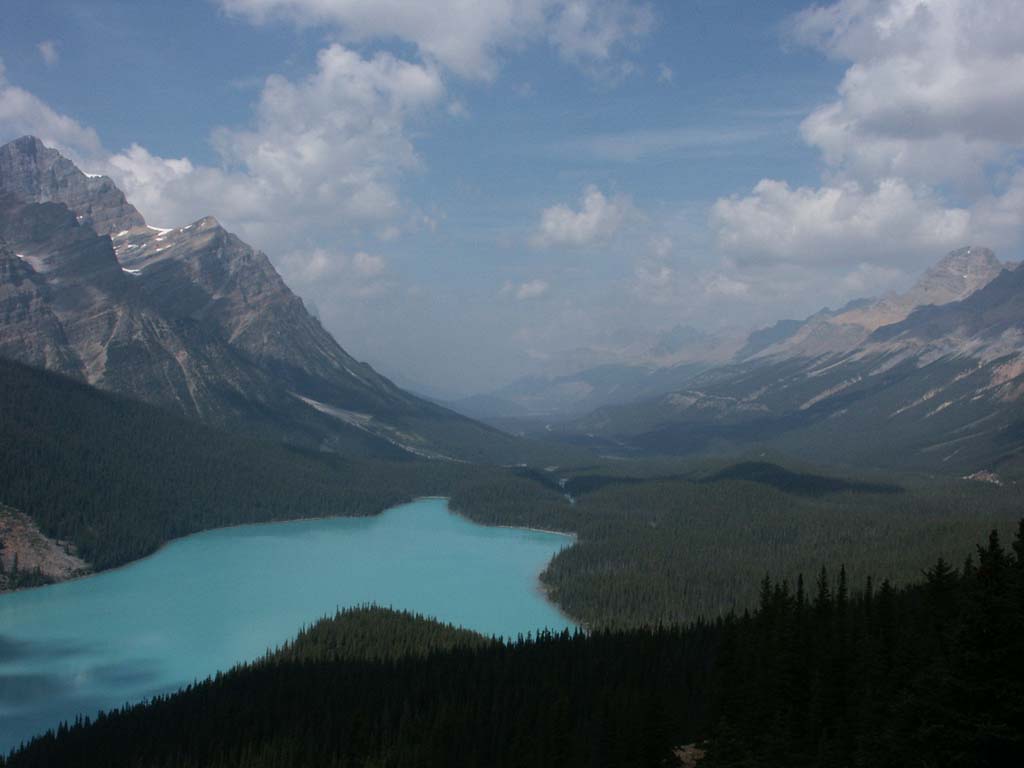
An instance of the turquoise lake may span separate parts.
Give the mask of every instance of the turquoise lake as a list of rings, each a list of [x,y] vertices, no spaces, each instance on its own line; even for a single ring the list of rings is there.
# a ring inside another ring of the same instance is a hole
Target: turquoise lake
[[[422,499],[369,518],[338,518],[245,526],[209,531],[172,542],[152,556],[122,568],[70,582],[0,596],[0,753],[60,722],[172,690],[243,661],[252,660],[294,636],[299,628],[338,608],[371,603],[414,611],[489,634],[511,636],[543,628],[560,629],[573,625],[540,593],[538,576],[553,555],[573,541],[569,536],[534,531],[480,526],[450,512],[444,499]]]

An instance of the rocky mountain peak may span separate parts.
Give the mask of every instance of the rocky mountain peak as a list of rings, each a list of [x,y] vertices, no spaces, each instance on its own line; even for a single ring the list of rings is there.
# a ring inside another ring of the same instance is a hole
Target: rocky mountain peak
[[[851,302],[837,311],[823,310],[798,323],[786,323],[751,336],[742,359],[760,356],[780,359],[801,357],[810,358],[847,352],[863,342],[877,329],[904,321],[915,309],[931,305],[939,306],[965,299],[988,284],[1010,265],[1003,264],[988,247],[966,246],[951,252],[924,273],[906,293],[891,293],[874,300],[863,299]]]
[[[938,263],[926,271],[906,295],[909,302],[916,306],[932,304],[938,305],[963,299],[987,284],[1005,268],[990,248],[975,246],[967,246],[951,252]]]
[[[469,451],[505,457],[509,438],[399,389],[368,365],[353,359],[306,309],[262,252],[252,248],[209,216],[184,227],[151,228],[109,178],[84,174],[70,161],[32,136],[0,146],[0,302],[0,355],[71,375],[99,387],[174,409],[189,416],[295,442],[308,447],[359,455],[444,457]]]
[[[132,206],[109,177],[85,174],[71,161],[33,136],[25,136],[0,146],[0,193],[12,194],[24,202],[33,203],[55,202],[64,204],[75,214],[79,222],[88,225],[101,235],[144,226],[146,222],[136,208]]]

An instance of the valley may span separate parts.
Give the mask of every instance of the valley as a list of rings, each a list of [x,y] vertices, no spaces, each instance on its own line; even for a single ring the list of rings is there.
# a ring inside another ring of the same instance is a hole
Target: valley
[[[614,349],[578,351],[587,364],[557,376],[519,380],[495,392],[443,405],[408,392],[347,353],[278,274],[271,261],[208,216],[175,228],[152,228],[108,177],[88,175],[37,138],[25,137],[0,149],[0,591],[0,751],[37,737],[8,764],[85,739],[164,708],[195,712],[257,679],[258,699],[297,687],[329,696],[305,676],[318,664],[325,675],[396,687],[405,702],[424,701],[423,679],[468,662],[487,680],[533,668],[559,690],[548,700],[508,683],[534,713],[574,734],[569,744],[551,728],[548,747],[589,759],[607,747],[642,750],[649,765],[715,728],[721,744],[760,745],[754,735],[723,732],[723,713],[743,712],[734,651],[764,641],[762,621],[797,622],[811,603],[802,585],[819,575],[817,607],[853,599],[870,635],[875,586],[884,584],[886,599],[915,602],[922,575],[956,562],[988,534],[1010,541],[1021,515],[1021,272],[979,245],[953,251],[909,289],[738,336],[702,334],[682,326]],[[364,731],[349,732],[352,765],[404,763],[375,751],[383,743],[420,744],[422,723],[448,722],[445,707],[395,715],[392,701],[377,701]],[[278,744],[232,745],[225,765],[303,763],[283,710]],[[565,702],[591,694],[605,701],[599,733],[566,715]],[[622,652],[630,658],[611,692],[591,665]],[[406,637],[388,660],[329,649],[388,647],[390,632]],[[457,674],[449,695],[486,709]],[[567,692],[559,661],[572,658],[579,686]],[[855,637],[820,614],[812,631]],[[492,726],[517,745],[526,725]],[[924,616],[901,630],[914,649]],[[398,734],[376,717],[419,724]],[[107,743],[112,765],[136,759]],[[972,565],[949,582],[973,584]],[[870,668],[876,649],[850,663]],[[428,747],[448,755],[452,738]],[[391,614],[371,604],[428,616]],[[671,684],[686,691],[669,705]],[[871,695],[851,686],[851,702]]]

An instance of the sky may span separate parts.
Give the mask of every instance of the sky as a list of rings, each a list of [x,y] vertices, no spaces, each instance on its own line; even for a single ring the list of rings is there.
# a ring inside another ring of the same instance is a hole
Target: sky
[[[31,133],[70,156],[85,172],[109,174],[154,226],[181,226],[209,214],[269,256],[281,274],[347,350],[404,384],[446,398],[487,391],[522,376],[555,373],[569,352],[685,325],[730,334],[907,286],[922,270],[956,247],[987,244],[1006,260],[1020,259],[1024,225],[1024,5],[1016,0],[844,0],[832,3],[675,0],[145,0],[5,0],[0,37],[0,142]]]

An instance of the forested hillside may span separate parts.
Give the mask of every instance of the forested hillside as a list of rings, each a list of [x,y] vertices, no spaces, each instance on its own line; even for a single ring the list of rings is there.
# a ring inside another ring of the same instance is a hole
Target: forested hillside
[[[761,464],[741,464],[718,469],[649,476],[610,473],[612,465],[584,470],[566,482],[565,489],[578,494],[574,504],[534,497],[524,504],[529,485],[466,482],[454,495],[451,504],[480,522],[553,528],[577,532],[578,544],[559,552],[541,578],[553,599],[571,615],[591,627],[686,622],[700,616],[709,618],[755,606],[759,597],[757,585],[765,573],[793,582],[799,572],[815,573],[824,565],[842,561],[856,584],[871,574],[901,584],[913,582],[938,556],[955,559],[965,543],[976,540],[995,527],[1005,535],[1011,533],[1024,502],[1019,486],[957,480],[917,482],[904,488],[884,482],[845,479]],[[544,482],[561,490],[551,473],[519,470],[537,486]],[[621,471],[643,469],[639,462]]]
[[[473,631],[439,622],[411,612],[391,610],[372,605],[340,610],[332,617],[325,617],[311,626],[302,628],[295,639],[268,655],[268,659],[295,662],[319,662],[344,660],[391,661],[414,656],[426,656],[432,653],[465,648],[480,648],[492,641]]]
[[[369,515],[421,495],[450,493],[471,476],[476,483],[487,477],[499,487],[505,470],[441,461],[385,461],[353,460],[224,432],[151,406],[107,393],[66,378],[0,358],[0,502],[29,514],[49,537],[75,543],[79,555],[96,569],[108,568],[144,556],[172,538],[219,526],[309,517]],[[517,498],[560,498],[555,492],[522,480]]]
[[[704,740],[706,768],[753,766],[812,768],[1017,765],[1024,748],[1024,520],[1009,552],[994,533],[959,570],[940,560],[927,571],[924,582],[898,590],[884,580],[853,589],[843,567],[820,573],[815,584],[761,581],[760,607],[754,613],[686,627],[548,635],[506,643],[461,637],[457,631],[425,620],[374,610],[344,613],[305,632],[289,649],[171,696],[65,727],[39,738],[7,759],[8,768],[28,766],[238,766],[661,766],[670,764],[676,746]],[[380,629],[385,660],[373,660],[374,626]]]

